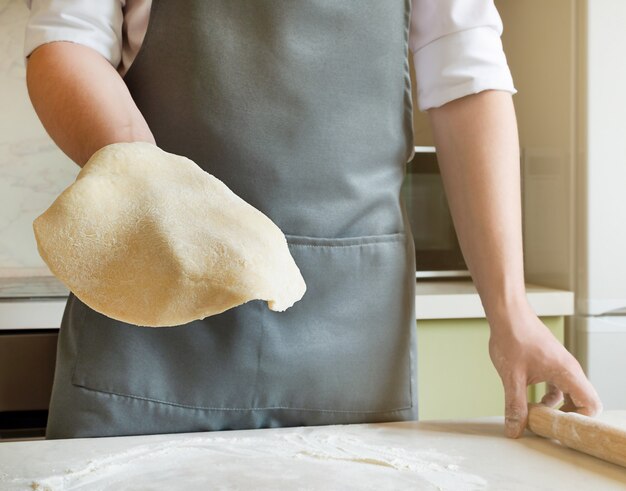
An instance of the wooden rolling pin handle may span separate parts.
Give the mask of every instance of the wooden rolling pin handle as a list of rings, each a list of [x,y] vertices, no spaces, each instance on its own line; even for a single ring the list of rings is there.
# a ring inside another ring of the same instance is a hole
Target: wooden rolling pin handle
[[[548,438],[557,440],[563,445],[594,456],[609,462],[626,467],[626,431],[601,422],[593,418],[576,413],[565,412],[540,404],[529,404],[528,428],[536,434]]]

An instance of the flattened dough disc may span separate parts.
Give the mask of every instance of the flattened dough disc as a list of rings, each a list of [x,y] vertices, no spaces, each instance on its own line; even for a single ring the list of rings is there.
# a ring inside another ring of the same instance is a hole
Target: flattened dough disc
[[[33,224],[39,253],[51,270],[82,301],[95,310],[115,319],[133,324],[152,327],[178,325],[219,313],[253,299],[266,300],[271,310],[281,311],[290,307],[305,294],[305,283],[290,253],[283,233],[269,218],[237,196],[222,182],[185,157],[168,153],[149,143],[118,143],[107,146],[96,152],[80,172],[75,180]]]

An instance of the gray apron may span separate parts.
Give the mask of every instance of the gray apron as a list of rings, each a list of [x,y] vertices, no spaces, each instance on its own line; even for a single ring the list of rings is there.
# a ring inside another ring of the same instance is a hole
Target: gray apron
[[[47,438],[81,437],[407,420],[417,418],[414,250],[400,195],[405,166],[412,149],[412,112],[408,58],[410,0],[193,0],[179,1],[154,0],[145,41],[125,80],[161,149],[188,157],[227,184],[237,194],[270,217],[287,235],[290,250],[309,288],[302,300],[284,313],[271,312],[263,301],[253,301],[214,317],[171,328],[152,329],[133,326],[107,318],[70,295],[61,326],[56,371],[47,432]]]

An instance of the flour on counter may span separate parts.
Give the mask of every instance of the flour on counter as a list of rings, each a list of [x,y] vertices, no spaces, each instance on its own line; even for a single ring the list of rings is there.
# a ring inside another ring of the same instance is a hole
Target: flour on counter
[[[488,483],[481,477],[461,470],[462,457],[446,455],[434,449],[410,449],[373,443],[377,430],[369,430],[374,438],[369,438],[361,432],[358,437],[351,433],[349,425],[322,428],[309,428],[279,432],[263,436],[235,437],[209,436],[177,438],[167,442],[138,445],[125,451],[88,460],[71,459],[56,474],[27,480],[13,480],[16,489],[32,489],[40,491],[75,490],[101,490],[244,489],[298,489],[358,489],[369,490],[392,489],[473,490],[485,489]]]

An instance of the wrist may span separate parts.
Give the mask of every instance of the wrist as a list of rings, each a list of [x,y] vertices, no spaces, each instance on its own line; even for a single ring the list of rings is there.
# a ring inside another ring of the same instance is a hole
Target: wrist
[[[525,288],[523,287],[507,288],[502,287],[494,289],[487,294],[481,295],[481,299],[486,316],[492,329],[508,329],[520,324],[519,320],[529,315],[535,315],[527,299]]]

